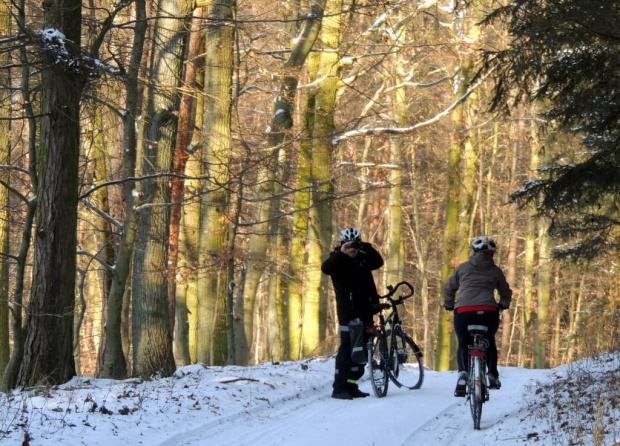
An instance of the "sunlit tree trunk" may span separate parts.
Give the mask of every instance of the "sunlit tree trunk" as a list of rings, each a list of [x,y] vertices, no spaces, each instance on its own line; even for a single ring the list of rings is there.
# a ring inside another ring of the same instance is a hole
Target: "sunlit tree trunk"
[[[419,285],[415,292],[422,304],[422,318],[423,328],[422,332],[423,352],[432,352],[431,321],[429,315],[429,281],[428,258],[428,243],[425,243],[424,230],[421,219],[420,206],[418,200],[418,196],[420,192],[416,160],[418,155],[414,149],[411,153],[411,164],[412,168],[410,174],[412,204],[411,209],[412,237],[413,245],[417,258],[417,270]],[[435,358],[431,358],[429,354],[426,361],[434,361]],[[432,367],[435,366],[430,363],[428,365]]]
[[[198,281],[198,302],[196,328],[196,360],[205,364],[226,364],[230,355],[228,346],[229,341],[226,329],[227,313],[227,287],[232,279],[229,275],[228,266],[231,232],[231,223],[229,219],[229,194],[227,185],[230,181],[229,162],[232,156],[231,141],[231,115],[234,42],[235,36],[234,26],[228,21],[234,18],[235,1],[225,0],[218,3],[214,2],[206,8],[206,16],[225,20],[220,23],[210,22],[205,39],[204,109],[202,133],[203,162],[207,179],[203,183],[199,251],[199,264],[202,269]]]
[[[126,378],[128,373],[127,368],[126,348],[127,340],[127,320],[126,315],[128,311],[126,294],[130,273],[135,239],[137,214],[134,209],[134,198],[135,182],[129,179],[134,178],[136,171],[136,151],[137,147],[136,128],[136,119],[138,114],[140,99],[140,90],[138,86],[138,79],[143,52],[145,36],[147,26],[145,4],[145,0],[135,0],[135,7],[136,24],[134,28],[134,35],[130,60],[128,66],[125,84],[127,93],[125,114],[123,116],[123,156],[122,177],[127,178],[122,187],[122,194],[124,202],[125,218],[107,303],[107,310],[105,318],[105,334],[102,338],[99,354],[99,365],[97,376],[106,378],[121,379]]]
[[[94,376],[100,366],[98,352],[105,335],[104,318],[107,312],[107,300],[113,275],[111,266],[115,263],[112,236],[112,225],[109,219],[98,216],[90,209],[93,207],[101,211],[106,215],[110,215],[108,188],[103,187],[81,201],[87,205],[79,207],[81,212],[79,233],[86,239],[79,243],[85,245],[87,255],[83,255],[77,260],[84,276],[84,284],[79,284],[78,289],[80,291],[79,308],[76,312],[75,329],[76,342],[80,343],[74,354],[78,373]],[[83,151],[95,168],[86,172],[88,182],[96,187],[108,179],[109,170],[107,165],[111,155],[106,148],[113,146],[106,144],[106,136],[104,129],[103,107],[95,102],[87,112],[92,114],[84,126],[86,130],[82,139]]]
[[[85,82],[82,73],[72,71],[72,66],[50,65],[42,74],[41,86],[42,102],[42,123],[39,149],[37,153],[38,180],[33,284],[28,310],[24,356],[18,378],[18,386],[26,387],[39,384],[56,384],[65,382],[75,375],[73,352],[73,321],[75,302],[76,251],[80,121],[80,101]],[[71,48],[74,57],[78,57],[81,40],[81,2],[77,0],[55,1],[45,12],[45,25],[57,29],[76,45]]]
[[[504,359],[507,363],[512,353],[512,343],[510,342],[512,329],[512,324],[515,323],[517,318],[513,321],[513,316],[519,304],[519,294],[517,284],[517,261],[519,245],[517,218],[513,213],[509,213],[508,217],[509,221],[509,239],[506,247],[508,252],[506,263],[506,279],[514,291],[510,310],[503,313],[502,318],[502,334],[500,346],[504,355]],[[509,159],[510,161],[509,182],[512,190],[516,190],[521,180],[521,174],[522,166],[521,159],[525,150],[526,140],[525,107],[521,105],[518,112],[519,120],[512,126],[511,135],[513,142],[511,145],[512,153]]]
[[[10,170],[6,168],[0,168],[0,282],[0,382],[10,358],[9,339],[9,266],[8,257],[10,253],[9,238],[10,229],[9,200]],[[3,88],[0,92],[0,166],[10,166],[11,138],[11,111],[10,90]],[[10,10],[7,3],[2,2],[0,6],[0,35],[6,36],[10,34]],[[10,70],[1,70],[0,75],[0,85],[11,85]],[[0,65],[4,65],[9,61],[8,53],[2,52],[0,56]]]
[[[169,206],[171,194],[168,182],[155,179],[141,182],[144,205],[139,206],[133,268],[132,288],[133,292],[132,309],[133,375],[148,376],[157,373],[169,375],[176,369],[172,349],[172,331],[170,309],[168,298],[168,244],[170,213]],[[150,76],[153,82],[148,94],[147,116],[143,149],[142,175],[149,175],[171,171],[173,166],[173,149],[175,145],[177,121],[171,112],[179,109],[179,100],[177,90],[182,71],[183,38],[182,34],[185,30],[184,18],[191,10],[191,1],[159,0],[156,12],[158,18],[155,23],[153,47],[151,51]]]
[[[182,177],[185,173],[187,163],[189,156],[189,149],[193,127],[193,108],[197,67],[197,60],[201,47],[201,28],[202,8],[198,7],[194,9],[190,27],[190,35],[188,41],[185,68],[183,76],[183,85],[181,92],[178,127],[174,152],[174,171],[179,177],[173,179],[171,186],[171,202],[169,246],[168,257],[168,302],[171,327],[176,330],[175,318],[177,314],[186,315],[186,304],[184,300],[177,303],[177,268],[179,256],[179,239],[185,181]],[[190,358],[183,355],[186,348],[178,343],[175,338],[175,345],[179,345],[181,350],[180,355],[185,363]],[[177,311],[177,305],[183,306],[185,310]],[[180,323],[184,324],[187,320],[183,318]],[[183,330],[179,334],[184,335]]]
[[[458,216],[459,169],[460,158],[460,147],[453,139],[449,154],[448,165],[448,185],[444,229],[444,243],[442,255],[442,265],[441,280],[439,286],[442,293],[446,282],[456,265],[456,247],[458,242],[457,238]],[[437,344],[435,358],[435,370],[444,371],[449,369],[452,357],[452,337],[453,329],[451,313],[444,311],[440,308],[438,325]],[[462,116],[462,110],[454,110],[453,119],[459,120]]]
[[[459,239],[460,204],[459,200],[461,196],[461,174],[462,152],[465,140],[464,135],[466,123],[464,105],[460,104],[452,111],[452,124],[454,129],[451,135],[451,146],[448,161],[448,184],[444,232],[444,244],[442,258],[442,272],[440,286],[441,293],[448,278],[458,264],[462,260],[463,246],[463,240]],[[438,334],[435,363],[436,369],[442,371],[449,370],[453,361],[453,332],[452,313],[440,311],[438,327]],[[457,96],[461,96],[467,89],[467,79],[459,75]]]
[[[548,223],[546,219],[541,219],[539,222],[539,231],[538,235],[539,243],[539,252],[537,270],[537,293],[538,301],[537,308],[534,361],[535,368],[544,368],[548,366],[547,349],[549,332],[548,319],[550,306],[551,288],[551,267],[550,238],[548,234]]]
[[[268,134],[269,150],[268,158],[262,163],[258,177],[258,187],[254,195],[260,198],[255,216],[257,222],[250,236],[248,258],[248,268],[241,301],[244,303],[244,329],[246,341],[243,345],[251,346],[254,330],[253,319],[257,289],[267,263],[273,264],[277,251],[274,241],[280,213],[280,199],[276,192],[283,179],[284,172],[281,167],[285,162],[285,148],[281,145],[286,144],[287,136],[293,125],[293,113],[300,71],[317,38],[321,24],[321,9],[316,7],[303,32],[292,51],[290,56],[284,65],[281,80],[280,93],[274,102],[273,114]],[[242,364],[247,363],[249,356],[238,355],[238,361]],[[272,259],[267,260],[267,247],[272,246],[271,253]]]
[[[582,271],[581,279],[578,284],[578,286],[573,289],[569,309],[569,323],[566,337],[567,341],[566,346],[566,354],[563,362],[568,363],[573,361],[577,357],[578,341],[580,327],[581,323],[583,302],[585,297],[586,280],[586,276]]]
[[[303,113],[303,137],[300,143],[300,147],[297,167],[292,236],[289,259],[288,308],[288,344],[287,348],[290,359],[297,360],[302,357],[301,349],[303,322],[303,299],[305,287],[307,257],[308,231],[308,220],[312,194],[311,187],[311,177],[312,159],[316,96],[315,91],[309,91],[306,95]],[[319,68],[320,57],[319,53],[311,53],[308,58],[307,75],[310,82],[314,81]]]
[[[333,147],[331,141],[335,127],[334,112],[339,84],[340,64],[339,53],[342,0],[328,0],[325,9],[325,16],[319,40],[325,50],[332,50],[321,53],[319,72],[325,77],[321,83],[316,98],[314,134],[315,138],[315,145],[312,155],[311,181],[314,185],[309,221],[307,283],[303,306],[302,355],[307,356],[315,353],[325,335],[327,306],[327,293],[328,277],[322,274],[320,267],[329,252],[332,236],[332,201],[334,197],[334,187],[330,178],[331,172]]]
[[[548,366],[547,349],[549,330],[548,323],[551,289],[551,268],[552,268],[550,247],[551,243],[548,233],[549,223],[548,219],[540,217],[535,221],[537,234],[538,254],[535,269],[535,278],[536,300],[532,304],[531,311],[535,313],[535,320],[526,321],[533,327],[532,352],[532,365],[537,368],[544,368]],[[533,172],[547,163],[543,154],[547,151],[541,148],[538,131],[534,128],[532,132],[532,162],[531,167]]]
[[[477,147],[477,139],[475,133],[475,119],[474,111],[477,107],[478,96],[477,92],[473,92],[467,101],[461,105],[463,109],[463,121],[454,129],[458,136],[461,153],[460,161],[461,163],[460,172],[459,209],[457,259],[459,263],[466,261],[470,253],[469,249],[473,228],[474,209],[476,205],[477,175],[478,170],[477,165],[478,158]],[[470,86],[475,67],[473,56],[469,56],[460,70],[460,81],[463,94]]]
[[[25,213],[21,241],[16,260],[15,277],[15,287],[9,308],[12,318],[13,347],[9,361],[3,372],[0,390],[7,392],[17,386],[18,375],[24,356],[25,327],[23,325],[23,317],[25,313],[23,308],[27,266],[32,238],[33,223],[35,216],[37,201],[25,196],[19,196],[25,208]],[[39,114],[40,110],[34,110],[32,98],[32,90],[30,82],[30,71],[28,50],[23,45],[19,51],[20,62],[22,63],[21,76],[21,86],[20,90],[24,113],[27,118],[27,131],[28,173],[34,195],[38,188],[37,165],[37,131],[38,127],[35,114]],[[26,20],[24,2],[20,1],[16,20],[21,27],[25,27]]]
[[[386,285],[394,285],[403,279],[404,251],[404,245],[402,241],[402,209],[403,205],[402,184],[402,171],[405,140],[393,136],[390,140],[390,164],[394,166],[389,172],[390,187],[388,208],[389,214],[386,261],[385,268]],[[392,100],[396,124],[400,127],[406,127],[408,123],[409,110],[407,102],[407,93],[406,88],[403,84],[404,78],[404,70],[403,66],[406,62],[399,57],[395,55],[394,66],[394,83],[401,86],[393,90],[391,101]],[[404,45],[407,40],[406,27],[402,26],[398,31],[398,35],[394,42],[396,46]]]
[[[521,340],[519,350],[520,365],[524,366],[527,359],[530,366],[533,360],[534,341],[535,335],[534,331],[535,325],[534,321],[536,304],[535,301],[535,285],[536,241],[538,230],[537,225],[535,204],[530,204],[527,208],[528,215],[527,232],[525,239],[524,266],[524,273],[523,294],[524,300],[522,308],[522,317],[523,323]],[[539,148],[536,144],[531,147],[530,162],[530,171],[535,172],[539,165]]]

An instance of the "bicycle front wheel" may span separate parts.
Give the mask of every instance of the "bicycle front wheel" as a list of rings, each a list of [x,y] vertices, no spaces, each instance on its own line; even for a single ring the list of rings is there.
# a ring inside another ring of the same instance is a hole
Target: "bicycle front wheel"
[[[399,387],[404,387],[410,389],[419,389],[422,385],[424,378],[424,371],[421,351],[412,339],[405,333],[401,330],[397,330],[392,334],[391,351],[391,377],[394,383]]]
[[[474,425],[474,429],[479,430],[480,426],[482,407],[484,400],[484,391],[485,379],[482,358],[479,356],[470,356],[471,365],[470,365],[469,388],[469,399],[472,417]]]
[[[367,345],[368,355],[368,364],[370,372],[370,379],[373,391],[376,396],[380,398],[386,396],[388,388],[388,378],[387,363],[385,359],[387,355],[387,342],[383,336],[378,335],[371,336]]]

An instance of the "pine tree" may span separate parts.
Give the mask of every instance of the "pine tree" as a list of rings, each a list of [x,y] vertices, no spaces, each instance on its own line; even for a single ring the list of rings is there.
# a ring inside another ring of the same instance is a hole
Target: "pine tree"
[[[540,169],[542,179],[536,181],[526,180],[522,188],[513,194],[513,199],[522,203],[536,203],[539,214],[551,216],[550,232],[554,235],[580,237],[580,243],[554,252],[559,257],[590,258],[603,251],[613,251],[620,248],[620,210],[617,205],[620,188],[620,178],[617,174],[620,167],[620,88],[620,7],[620,2],[612,0],[589,2],[578,0],[547,1],[535,0],[517,0],[495,10],[486,17],[485,22],[504,21],[508,25],[512,39],[505,50],[484,52],[485,70],[496,66],[496,86],[492,109],[506,109],[524,97],[540,102],[544,108],[544,117],[547,124],[581,138],[583,149],[569,165],[562,156],[558,156],[547,166]]]

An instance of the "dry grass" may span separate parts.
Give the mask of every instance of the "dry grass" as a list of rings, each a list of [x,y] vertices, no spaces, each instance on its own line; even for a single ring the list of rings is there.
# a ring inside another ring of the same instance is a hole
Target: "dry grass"
[[[548,431],[539,433],[539,437],[549,439],[549,444],[561,446],[607,446],[616,445],[620,440],[620,351],[612,354],[607,354],[591,359],[584,360],[559,368],[552,373],[552,380],[534,385],[527,394],[531,395],[527,401],[529,409],[528,417],[543,421]]]

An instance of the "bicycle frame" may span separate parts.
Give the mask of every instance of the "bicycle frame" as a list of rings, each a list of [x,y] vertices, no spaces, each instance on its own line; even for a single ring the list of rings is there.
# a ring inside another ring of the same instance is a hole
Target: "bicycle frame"
[[[380,297],[388,300],[391,313],[386,317],[380,310],[379,315],[379,324],[366,330],[370,335],[367,346],[373,387],[376,396],[383,397],[387,392],[388,382],[391,381],[399,387],[405,387],[411,389],[417,389],[422,385],[423,379],[422,353],[413,340],[403,331],[402,322],[397,307],[413,294],[413,287],[406,282],[401,282],[394,287],[388,287],[389,293]],[[390,298],[402,284],[408,287],[410,292],[396,299]],[[414,363],[408,365],[418,365],[418,370],[404,366],[409,363]]]

